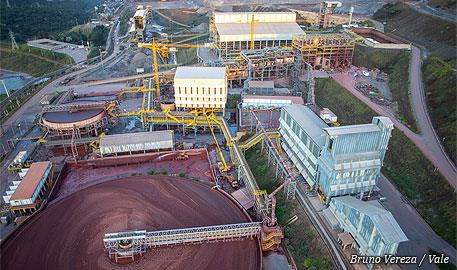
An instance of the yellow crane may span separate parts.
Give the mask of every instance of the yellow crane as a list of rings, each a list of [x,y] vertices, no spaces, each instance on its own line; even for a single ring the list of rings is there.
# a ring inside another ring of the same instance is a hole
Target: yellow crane
[[[163,43],[157,42],[153,39],[152,43],[138,43],[138,47],[147,48],[152,50],[153,60],[153,66],[155,85],[156,97],[159,102],[161,98],[160,93],[159,72],[158,68],[159,68],[157,57],[157,52],[159,52],[163,58],[168,58],[169,51],[176,51],[176,48],[217,48],[217,45],[207,44],[187,44],[167,43]]]
[[[251,24],[250,35],[251,33],[250,40],[250,49],[253,50],[254,48],[254,29],[255,31],[254,27],[255,25],[254,14],[252,14],[251,19]]]

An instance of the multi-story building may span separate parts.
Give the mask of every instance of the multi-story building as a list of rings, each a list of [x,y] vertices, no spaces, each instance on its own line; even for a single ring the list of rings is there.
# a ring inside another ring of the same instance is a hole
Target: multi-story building
[[[321,152],[319,160],[319,191],[327,197],[358,193],[372,192],[376,185],[393,128],[393,124],[389,118],[385,117],[374,117],[371,124],[354,125],[324,128],[324,132],[326,137],[326,142]]]
[[[295,12],[216,12],[214,15],[214,35],[218,45],[220,53],[223,58],[230,58],[234,56],[234,53],[244,50],[255,49],[261,49],[271,47],[278,47],[291,46],[293,36],[298,35],[302,35],[305,33],[296,22],[296,16]],[[253,38],[254,44],[251,44],[251,32],[253,30]]]
[[[176,108],[187,109],[203,108],[224,110],[227,99],[227,77],[225,67],[177,67],[174,79],[174,88]]]
[[[376,201],[363,201],[351,196],[341,196],[341,197],[332,198],[329,207],[323,211],[330,211],[338,222],[338,226],[346,233],[349,233],[355,241],[353,244],[359,255],[366,256],[383,256],[389,254],[395,255],[400,242],[409,241],[391,213],[385,209]]]
[[[285,151],[301,174],[308,185],[313,189],[318,191],[322,198],[328,202],[331,197],[357,193],[369,193],[374,190],[378,178],[393,126],[392,122],[387,117],[374,117],[372,123],[368,124],[337,127],[328,127],[326,123],[307,107],[300,105],[290,105],[282,109],[280,121],[280,132],[283,140],[282,145]]]
[[[316,184],[318,176],[318,160],[320,157],[320,153],[325,144],[325,135],[323,129],[329,127],[316,114],[307,107],[302,105],[295,104],[283,108],[281,112],[280,123],[280,130],[282,141],[281,145],[304,179],[310,186],[314,186]]]
[[[47,162],[38,162],[32,163],[25,176],[14,189],[14,193],[8,198],[4,197],[5,201],[11,205],[11,212],[15,215],[29,215],[39,209],[43,201],[46,190],[51,189],[53,178],[53,167],[51,162],[45,161]]]

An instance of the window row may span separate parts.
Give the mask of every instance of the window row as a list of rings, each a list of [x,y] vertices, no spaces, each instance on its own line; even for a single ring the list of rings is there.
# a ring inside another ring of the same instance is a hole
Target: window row
[[[189,95],[196,94],[215,95],[223,95],[225,94],[223,88],[214,88],[206,87],[208,88],[202,87],[177,87],[177,89],[175,89],[178,94],[184,94]]]

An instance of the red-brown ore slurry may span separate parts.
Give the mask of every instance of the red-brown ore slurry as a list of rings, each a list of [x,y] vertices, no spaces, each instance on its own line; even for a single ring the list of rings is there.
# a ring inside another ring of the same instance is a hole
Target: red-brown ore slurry
[[[45,269],[49,270],[94,269],[249,269],[256,270],[260,268],[260,253],[256,239],[247,239],[242,241],[224,242],[150,249],[141,260],[125,265],[116,265],[109,260],[102,241],[105,233],[133,230],[159,230],[246,222],[250,221],[237,206],[223,194],[201,183],[183,178],[156,175],[158,176],[138,176],[105,182],[74,193],[49,206],[42,212],[31,218],[2,245],[1,254],[1,270],[20,269]]]

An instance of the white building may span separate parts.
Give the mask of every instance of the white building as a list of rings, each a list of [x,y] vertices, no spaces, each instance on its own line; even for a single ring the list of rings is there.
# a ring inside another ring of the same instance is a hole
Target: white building
[[[224,109],[227,101],[227,77],[225,67],[177,67],[174,79],[175,104],[177,108],[189,109],[202,108]]]
[[[14,186],[12,194],[10,198],[4,198],[4,200],[9,202],[11,206],[11,211],[16,214],[31,214],[39,208],[43,200],[44,192],[51,187],[52,181],[52,163],[48,161],[43,162],[38,162],[32,163],[25,176],[21,181],[17,181],[17,186]]]
[[[372,123],[367,124],[330,127],[308,107],[300,105],[290,105],[282,109],[280,121],[280,132],[283,139],[281,145],[309,186],[317,192],[327,203],[331,197],[353,194],[369,194],[376,189],[376,184],[379,177],[384,158],[393,127],[391,120],[386,117],[373,117]]]
[[[363,201],[351,196],[343,196],[341,197],[332,198],[329,208],[325,209],[327,215],[329,214],[336,219],[339,227],[347,233],[351,234],[356,243],[352,244],[360,256],[383,256],[387,254],[396,254],[399,244],[408,240],[408,239],[396,221],[392,214],[376,201]]]
[[[111,155],[144,153],[153,151],[168,150],[172,150],[174,147],[174,134],[172,130],[163,130],[161,131],[132,133],[109,135],[103,136],[100,140],[100,152],[102,156]]]
[[[227,13],[217,12],[214,15],[215,26],[217,30],[220,42],[246,41],[250,41],[251,37],[251,24],[253,18],[254,20],[254,41],[292,40],[293,35],[301,35],[305,33],[296,22],[296,16],[295,12],[225,12]]]
[[[296,22],[296,16],[295,12],[227,12],[225,13],[219,12],[214,13],[215,38],[217,41],[221,57],[226,58],[231,58],[235,52],[251,49],[251,37],[252,21],[254,21],[254,29],[253,33],[254,43],[254,49],[261,49],[271,47],[291,46],[293,37],[297,35],[304,35],[305,33]]]

